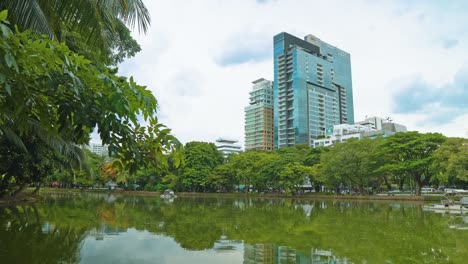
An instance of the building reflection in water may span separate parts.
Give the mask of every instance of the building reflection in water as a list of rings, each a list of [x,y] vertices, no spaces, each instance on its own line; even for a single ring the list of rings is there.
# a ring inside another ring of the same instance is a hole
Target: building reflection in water
[[[334,255],[331,250],[311,249],[310,254],[308,254],[299,252],[293,248],[285,246],[277,246],[270,244],[244,244],[244,264],[354,264],[348,258],[340,258]]]
[[[108,239],[117,236],[121,233],[127,232],[127,230],[125,227],[124,229],[116,227],[110,227],[106,225],[103,223],[101,223],[100,227],[91,229],[88,233],[89,236],[93,237],[97,240],[104,240],[104,238]]]
[[[243,242],[239,240],[231,240],[227,239],[227,237],[223,235],[224,236],[221,236],[220,240],[216,241],[213,248],[216,252],[221,253],[225,253],[237,251],[241,251],[242,249]]]

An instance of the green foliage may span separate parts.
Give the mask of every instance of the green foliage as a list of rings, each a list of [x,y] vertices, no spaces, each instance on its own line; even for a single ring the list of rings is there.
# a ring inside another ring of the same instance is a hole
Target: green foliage
[[[434,162],[432,168],[434,172],[434,180],[438,180],[441,184],[447,184],[451,186],[459,182],[468,183],[468,140],[461,138],[448,138],[434,153]]]
[[[312,176],[313,172],[311,167],[302,165],[297,162],[293,162],[286,165],[283,169],[280,174],[280,178],[279,185],[283,187],[286,193],[290,193],[294,194],[300,192],[300,186],[304,184],[306,178],[310,178]]]
[[[211,175],[213,169],[218,165],[222,164],[223,161],[223,157],[221,152],[217,150],[216,146],[212,143],[200,142],[187,142],[184,148],[185,158],[185,166],[180,170],[181,183],[187,191],[206,191],[210,184],[208,180],[209,175]]]
[[[389,172],[395,174],[400,174],[409,176],[416,184],[416,195],[420,195],[422,186],[428,183],[432,174],[430,169],[433,162],[433,154],[445,140],[444,136],[438,133],[432,133],[422,134],[418,132],[399,132],[384,140],[386,141],[382,144],[381,154],[387,157],[387,163],[379,168],[377,171],[382,173]]]
[[[49,148],[40,143],[38,140],[31,139],[25,142],[28,147],[28,152],[22,151],[3,137],[0,137],[0,196],[9,193],[13,193],[16,187],[25,187],[29,184],[34,183],[40,183],[48,174],[52,169],[56,163],[57,155]]]
[[[44,36],[40,36],[27,30],[23,32],[10,30],[7,21],[0,22],[1,33],[0,44],[0,140],[8,143],[9,147],[3,149],[2,157],[14,160],[10,167],[2,169],[0,187],[1,194],[14,178],[18,181],[23,173],[27,183],[34,181],[18,168],[18,163],[27,163],[30,156],[36,159],[47,158],[47,155],[36,155],[33,147],[63,158],[54,159],[56,168],[62,167],[61,161],[69,159],[74,163],[82,163],[82,154],[77,145],[87,144],[90,138],[90,133],[96,128],[103,144],[109,145],[109,149],[119,168],[120,176],[134,173],[143,167],[154,166],[162,170],[168,167],[168,155],[176,168],[184,159],[178,151],[180,143],[170,134],[170,130],[158,122],[156,117],[157,101],[150,91],[136,83],[133,79],[115,75],[115,70],[106,68],[106,64],[97,61],[93,62],[72,51],[63,43],[59,43]],[[43,179],[46,175],[41,172],[36,180]],[[146,121],[149,126],[143,127],[138,123]],[[4,19],[6,12],[2,12],[0,16]],[[11,151],[17,152],[17,155],[10,155]],[[121,181],[127,181],[124,176]],[[23,157],[22,161],[17,157]]]
[[[98,57],[87,56],[88,59],[98,59],[102,62],[113,64],[120,62],[127,57],[131,57],[141,49],[136,41],[131,37],[127,26],[132,28],[136,25],[141,32],[146,32],[150,23],[150,15],[142,0],[81,1],[71,0],[27,0],[23,1],[11,0],[1,0],[0,5],[0,10],[6,9],[10,11],[10,20],[13,25],[18,25],[20,31],[29,29],[40,34],[47,34],[50,38],[63,42],[74,51],[86,56],[91,52]]]
[[[364,192],[364,188],[368,185],[370,178],[374,176],[377,146],[378,141],[368,138],[366,138],[361,140],[353,139],[348,140],[347,142],[335,144],[330,150],[321,156],[320,165],[320,179],[329,187],[339,191],[341,187],[347,186],[349,190],[358,189],[362,193]]]

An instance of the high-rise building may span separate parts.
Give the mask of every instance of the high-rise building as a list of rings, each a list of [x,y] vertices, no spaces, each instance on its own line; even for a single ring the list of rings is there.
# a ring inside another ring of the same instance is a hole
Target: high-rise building
[[[274,103],[274,146],[278,148],[306,143],[310,145],[317,137],[325,135],[326,130],[338,124],[353,124],[354,120],[351,72],[350,54],[339,49],[311,35],[307,35],[304,40],[283,32],[274,37],[274,87],[273,91]]]
[[[245,150],[273,150],[273,143],[273,82],[262,78],[252,82],[254,87],[250,93],[250,99],[249,106],[245,107]]]

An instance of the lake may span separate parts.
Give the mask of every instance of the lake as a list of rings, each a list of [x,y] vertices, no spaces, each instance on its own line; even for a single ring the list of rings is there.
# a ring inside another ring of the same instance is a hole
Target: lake
[[[32,205],[0,208],[0,263],[113,263],[204,263],[348,263],[468,263],[468,216],[441,214],[423,211],[421,204],[390,202],[373,202],[248,198],[229,198],[221,196],[217,198],[177,198],[172,201],[152,198],[87,193],[50,195],[42,202]]]

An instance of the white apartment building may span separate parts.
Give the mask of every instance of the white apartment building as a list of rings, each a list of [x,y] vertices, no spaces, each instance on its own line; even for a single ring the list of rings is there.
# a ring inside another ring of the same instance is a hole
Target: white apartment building
[[[107,157],[108,155],[108,145],[104,145],[95,143],[93,143],[85,147],[88,149],[92,152],[98,154],[98,155]]]
[[[345,141],[351,138],[355,138],[360,139],[365,137],[388,136],[398,132],[406,132],[407,130],[406,126],[400,124],[394,123],[388,118],[386,119],[378,117],[371,117],[352,125],[346,124],[342,124],[333,126],[333,129],[327,129],[325,138],[318,139],[314,139],[311,143],[311,147],[328,146],[335,144],[333,143],[341,142]]]

